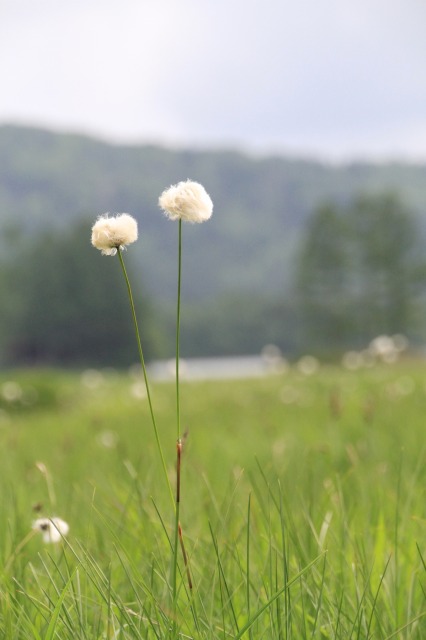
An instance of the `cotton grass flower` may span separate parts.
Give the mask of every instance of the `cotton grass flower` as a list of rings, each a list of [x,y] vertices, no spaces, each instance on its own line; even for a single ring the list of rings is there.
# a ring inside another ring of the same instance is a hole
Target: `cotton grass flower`
[[[176,480],[175,525],[173,540],[173,558],[171,574],[171,602],[172,618],[176,621],[178,595],[177,582],[177,562],[179,539],[187,572],[189,590],[192,586],[190,573],[187,563],[179,518],[180,508],[180,490],[181,458],[182,444],[180,422],[180,316],[181,290],[182,260],[182,222],[201,223],[211,218],[213,207],[212,200],[202,185],[196,182],[188,180],[173,185],[164,191],[159,198],[158,204],[170,220],[178,220],[178,266],[176,320],[176,342],[175,365],[176,397],[176,416],[177,450]],[[176,622],[174,622],[172,635],[177,637],[177,629]]]
[[[67,535],[69,531],[69,524],[57,517],[51,518],[41,518],[34,521],[32,527],[33,531],[39,531],[42,535],[43,541],[47,544],[60,542],[63,537]]]
[[[123,250],[127,245],[136,241],[138,237],[137,221],[127,213],[117,214],[113,217],[109,217],[108,213],[100,216],[92,228],[91,242],[94,247],[100,250],[103,255],[115,255],[118,250]]]
[[[159,205],[171,220],[180,220],[193,223],[200,223],[206,221],[211,217],[213,209],[213,203],[210,197],[202,185],[193,181],[187,180],[171,186],[162,193],[159,199]]]

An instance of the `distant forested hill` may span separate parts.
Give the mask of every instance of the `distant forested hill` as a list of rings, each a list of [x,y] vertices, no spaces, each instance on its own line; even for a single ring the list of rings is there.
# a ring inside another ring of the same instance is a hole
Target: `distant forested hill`
[[[175,290],[176,226],[163,217],[157,205],[158,195],[170,184],[189,178],[199,181],[204,185],[214,201],[214,214],[209,224],[184,227],[184,295],[189,301],[229,294],[234,292],[283,295],[289,286],[294,254],[307,220],[318,205],[328,200],[343,204],[359,192],[375,193],[391,189],[419,216],[423,224],[426,220],[426,165],[361,163],[336,166],[313,161],[282,157],[256,157],[228,150],[210,151],[110,144],[87,137],[14,126],[1,126],[0,131],[0,231],[13,229],[23,234],[32,234],[47,227],[61,228],[81,219],[92,221],[102,212],[129,212],[139,220],[140,242],[131,251],[143,277],[145,287],[162,300],[168,300]]]

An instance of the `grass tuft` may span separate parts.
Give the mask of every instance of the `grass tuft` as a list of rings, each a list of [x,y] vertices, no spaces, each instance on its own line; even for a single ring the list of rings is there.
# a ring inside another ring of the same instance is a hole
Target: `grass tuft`
[[[0,501],[0,636],[6,640],[120,640],[164,640],[173,628],[176,639],[211,640],[423,640],[426,636],[426,567],[424,541],[425,458],[424,425],[426,394],[421,365],[407,363],[352,373],[327,367],[307,378],[294,371],[261,380],[205,383],[181,383],[181,400],[185,403],[188,426],[195,425],[186,444],[181,481],[184,498],[180,510],[186,559],[177,564],[175,597],[170,572],[170,557],[175,545],[175,514],[170,512],[170,497],[164,486],[164,469],[154,462],[158,453],[146,400],[132,396],[128,374],[101,371],[97,388],[86,389],[81,375],[51,371],[7,372],[0,383],[13,381],[23,389],[43,388],[42,403],[27,407],[2,405],[0,413],[0,443],[3,450]],[[70,524],[70,534],[59,543],[46,545],[30,525],[40,514],[44,517],[60,516]],[[152,385],[159,420],[171,430],[163,436],[173,442],[175,408],[170,400],[171,386]],[[339,386],[340,414],[330,413],[328,397]],[[173,450],[164,460],[168,474],[175,477]],[[375,407],[365,420],[365,403]],[[409,377],[411,385],[400,384]]]

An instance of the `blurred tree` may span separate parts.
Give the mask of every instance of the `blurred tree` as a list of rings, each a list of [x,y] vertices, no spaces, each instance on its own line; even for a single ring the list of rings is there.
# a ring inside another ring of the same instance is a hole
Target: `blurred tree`
[[[379,196],[359,196],[348,209],[347,216],[352,235],[350,249],[353,296],[353,312],[360,338],[379,334],[406,333],[410,331],[411,314],[416,274],[423,259],[420,256],[419,233],[412,216],[393,193]]]
[[[397,333],[410,334],[414,331],[413,320],[417,299],[418,284],[424,273],[424,260],[421,255],[420,233],[411,214],[394,194],[362,195],[346,206],[328,205],[320,207],[314,214],[307,227],[299,258],[297,281],[298,294],[302,318],[304,341],[318,349],[331,351],[352,346],[363,346],[373,337],[381,333],[392,334]]]
[[[309,221],[300,253],[297,277],[297,294],[301,310],[301,333],[304,339],[321,349],[325,348],[332,349],[339,348],[348,342],[353,334],[350,282],[351,273],[348,252],[350,233],[346,218],[336,206],[330,203],[320,207]]]
[[[117,258],[104,257],[90,245],[90,225],[82,222],[66,232],[50,232],[38,236],[7,265],[3,272],[3,290],[7,280],[9,291],[4,299],[2,328],[4,360],[8,363],[19,364],[35,364],[44,363],[66,365],[124,365],[137,361],[137,351],[125,284]],[[139,320],[147,357],[153,354],[157,338],[150,316],[150,307],[145,296],[140,297],[139,281],[133,283],[136,292]]]

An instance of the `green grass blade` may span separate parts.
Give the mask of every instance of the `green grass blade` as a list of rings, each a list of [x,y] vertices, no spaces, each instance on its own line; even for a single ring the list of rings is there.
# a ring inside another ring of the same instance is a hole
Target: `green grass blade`
[[[305,567],[286,584],[280,589],[263,605],[255,613],[239,631],[233,640],[240,640],[249,630],[254,623],[273,603],[303,575],[312,567],[317,563],[320,558],[324,556],[324,552]]]

